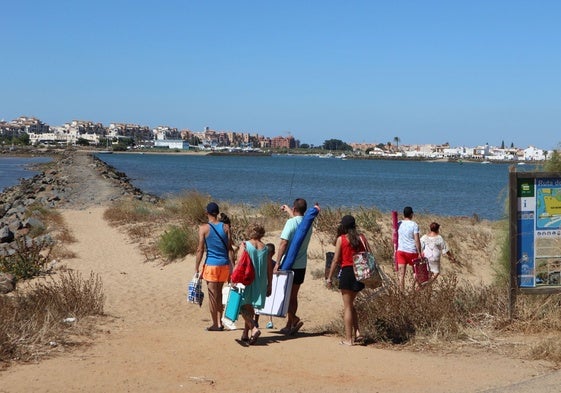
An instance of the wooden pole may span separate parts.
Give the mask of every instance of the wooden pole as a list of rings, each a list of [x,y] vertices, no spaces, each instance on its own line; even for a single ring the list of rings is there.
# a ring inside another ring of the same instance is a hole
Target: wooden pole
[[[510,254],[510,268],[509,291],[509,305],[508,309],[509,319],[513,319],[516,314],[516,301],[518,284],[517,281],[517,250],[518,230],[517,226],[518,216],[518,206],[517,199],[518,179],[515,167],[516,166],[512,165],[509,168],[509,232]]]

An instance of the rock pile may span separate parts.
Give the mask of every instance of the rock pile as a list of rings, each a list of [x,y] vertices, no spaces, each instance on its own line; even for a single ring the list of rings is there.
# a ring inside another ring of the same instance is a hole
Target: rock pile
[[[108,195],[109,200],[127,197],[154,203],[158,201],[157,197],[144,193],[139,189],[133,186],[126,175],[89,154],[69,151],[52,155],[54,161],[47,165],[48,169],[28,179],[22,179],[18,185],[8,188],[0,194],[0,259],[16,254],[18,248],[17,239],[22,239],[28,244],[49,244],[53,241],[48,234],[44,234],[46,226],[37,213],[40,208],[60,208],[82,206],[96,199],[96,194],[104,186],[112,191]],[[34,238],[33,233],[43,233]]]

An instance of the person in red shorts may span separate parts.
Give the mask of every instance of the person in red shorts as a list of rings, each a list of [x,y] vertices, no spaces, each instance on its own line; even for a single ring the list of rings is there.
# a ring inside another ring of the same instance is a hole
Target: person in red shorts
[[[421,248],[419,230],[418,224],[412,220],[414,214],[412,207],[406,206],[403,211],[404,219],[400,222],[398,230],[398,246],[395,257],[398,267],[398,282],[401,289],[404,289],[405,285],[405,277],[407,265],[413,266],[413,261],[417,258],[421,257]]]

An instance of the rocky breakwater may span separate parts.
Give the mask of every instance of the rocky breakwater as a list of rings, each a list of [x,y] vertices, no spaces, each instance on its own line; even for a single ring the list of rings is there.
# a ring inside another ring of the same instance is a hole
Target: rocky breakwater
[[[41,209],[53,209],[59,208],[82,209],[96,205],[105,205],[109,202],[123,198],[131,198],[154,203],[158,201],[157,197],[144,193],[132,185],[129,178],[123,173],[106,164],[89,153],[73,151],[52,154],[53,161],[35,168],[43,171],[29,179],[22,179],[18,185],[6,189],[0,195],[0,263],[10,258],[16,258],[22,249],[46,247],[55,243],[41,218]],[[1,272],[2,266],[8,264],[3,262],[0,266],[0,293],[5,293],[14,289],[15,279],[13,275]]]

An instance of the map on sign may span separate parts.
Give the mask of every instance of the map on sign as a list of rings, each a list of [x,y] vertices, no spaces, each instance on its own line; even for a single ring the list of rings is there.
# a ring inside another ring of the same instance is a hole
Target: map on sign
[[[538,179],[536,190],[536,211],[537,215],[536,230],[550,230],[561,229],[561,185],[558,179]]]

